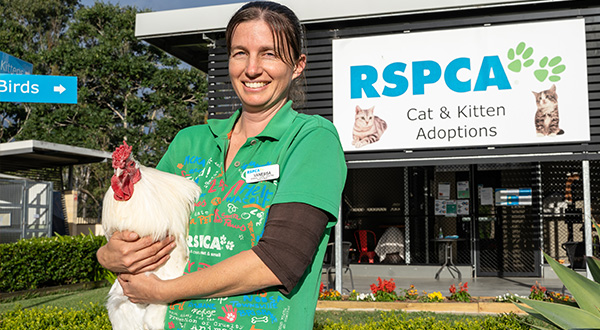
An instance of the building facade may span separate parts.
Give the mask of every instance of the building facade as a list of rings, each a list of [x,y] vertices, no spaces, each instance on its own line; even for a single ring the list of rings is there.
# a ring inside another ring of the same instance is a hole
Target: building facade
[[[454,263],[471,268],[474,276],[543,276],[543,251],[553,257],[582,268],[582,255],[598,253],[589,223],[600,206],[600,4],[590,1],[453,1],[427,1],[413,4],[386,2],[332,1],[325,4],[314,1],[282,1],[296,12],[306,28],[306,102],[301,112],[320,115],[334,122],[340,133],[349,171],[341,205],[341,218],[336,240],[351,241],[350,262],[369,263],[360,254],[356,232],[363,229],[375,234],[367,240],[369,251],[382,248],[382,242],[399,248],[378,254],[373,263],[400,265],[439,265],[444,258],[438,236],[459,237],[451,244]],[[225,118],[240,106],[229,83],[224,35],[225,24],[240,4],[138,14],[136,35],[207,73],[209,84],[209,118]],[[371,136],[361,135],[361,128]]]

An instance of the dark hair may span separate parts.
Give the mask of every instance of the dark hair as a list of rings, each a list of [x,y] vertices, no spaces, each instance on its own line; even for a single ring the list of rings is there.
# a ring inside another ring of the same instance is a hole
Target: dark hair
[[[244,5],[233,15],[228,24],[226,30],[226,43],[228,54],[230,55],[233,34],[238,25],[242,23],[257,20],[261,20],[268,24],[273,34],[274,43],[276,54],[281,58],[283,62],[293,68],[303,53],[304,45],[304,32],[303,28],[294,12],[287,7],[278,3],[270,1],[253,1]],[[302,89],[305,79],[303,73],[293,81],[289,94],[289,98],[294,102],[294,107],[297,108],[301,106],[304,100],[304,93]]]

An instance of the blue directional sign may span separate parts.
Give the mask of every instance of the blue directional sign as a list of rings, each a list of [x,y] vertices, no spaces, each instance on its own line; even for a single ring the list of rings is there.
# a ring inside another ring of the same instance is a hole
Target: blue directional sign
[[[33,70],[33,64],[22,60],[15,57],[6,53],[0,51],[0,73],[17,74],[32,74]]]
[[[77,77],[67,76],[35,75],[0,74],[0,102],[47,103],[60,103],[77,104]]]

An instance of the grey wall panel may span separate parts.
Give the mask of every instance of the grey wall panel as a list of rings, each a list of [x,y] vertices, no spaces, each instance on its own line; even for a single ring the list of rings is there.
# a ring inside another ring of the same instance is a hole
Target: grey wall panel
[[[332,121],[332,39],[403,33],[408,30],[413,32],[472,27],[487,24],[507,24],[584,17],[586,26],[586,38],[591,141],[583,143],[574,143],[550,145],[526,145],[498,146],[490,149],[483,147],[468,147],[449,149],[396,150],[360,153],[347,153],[346,157],[350,167],[410,166],[452,163],[460,164],[523,161],[532,161],[544,159],[598,159],[600,150],[600,4],[595,4],[591,1],[582,1],[537,5],[507,6],[498,8],[454,11],[435,13],[408,15],[362,20],[339,21],[306,25],[307,35],[306,50],[308,57],[308,64],[305,72],[307,88],[306,103],[301,112],[320,115]],[[241,105],[228,83],[227,70],[227,57],[222,34],[213,36],[217,41],[217,47],[211,50],[209,69],[209,118],[226,118]]]

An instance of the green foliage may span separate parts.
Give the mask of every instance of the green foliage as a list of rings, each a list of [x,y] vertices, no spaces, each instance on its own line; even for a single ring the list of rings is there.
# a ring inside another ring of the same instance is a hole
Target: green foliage
[[[430,329],[434,330],[451,329],[477,330],[482,329],[511,329],[515,330],[530,329],[530,326],[524,325],[523,318],[513,314],[479,317],[443,315],[437,315],[433,313],[410,313],[394,311],[377,313],[357,312],[338,312],[333,314],[339,315],[339,321],[333,321],[325,316],[332,314],[317,311],[313,329],[322,330],[344,329],[348,330],[403,329]],[[105,308],[97,304],[90,304],[78,309],[70,309],[54,307],[46,307],[30,309],[18,309],[2,314],[0,318],[0,330],[16,330],[77,329],[96,330],[111,329],[110,323]]]
[[[59,236],[48,238],[40,238],[24,239],[14,243],[0,244],[0,292],[9,292],[61,285],[101,280],[106,277],[107,272],[96,260],[96,250],[105,243],[106,239],[102,236],[90,235],[84,236]]]
[[[6,299],[0,300],[0,314],[19,308],[20,309],[38,308],[43,306],[56,307],[66,309],[81,309],[91,304],[105,305],[108,297],[108,293],[111,287],[105,284],[101,286],[91,289],[74,289],[71,287],[67,287],[63,290],[52,292],[37,293],[31,294],[27,293]]]
[[[527,329],[531,328],[523,323],[523,319],[515,314],[506,314],[498,316],[487,316],[482,318],[476,317],[457,320],[452,320],[441,318],[437,316],[424,316],[418,315],[412,318],[407,312],[393,312],[382,312],[378,320],[371,319],[367,319],[363,316],[363,322],[353,322],[340,320],[339,322],[334,322],[330,320],[320,321],[315,321],[314,329],[321,330],[361,330],[390,329],[433,329],[431,330],[452,329],[476,330],[483,329],[510,329],[514,330]]]
[[[544,287],[536,281],[536,284],[532,286],[530,290],[530,294],[527,298],[534,300],[545,300],[546,296],[546,291],[547,291],[546,287]]]
[[[596,329],[600,328],[600,311],[598,308],[600,301],[600,260],[592,257],[585,257],[593,277],[596,281],[592,281],[559,263],[548,255],[544,253],[545,258],[549,264],[575,299],[577,303],[566,302],[556,303],[521,298],[517,299],[523,304],[517,304],[517,306],[531,315],[547,323],[562,329]],[[597,232],[600,233],[600,227],[594,223]]]
[[[371,284],[370,287],[376,301],[394,301],[398,300],[397,292],[396,294],[395,290],[396,286],[393,278],[389,280],[383,280],[378,276],[378,284]]]
[[[463,283],[465,284],[459,283],[459,290],[457,291],[455,286],[456,285],[452,284],[449,290],[450,291],[450,295],[447,299],[462,302],[470,302],[471,298],[471,296],[468,292],[468,282]]]
[[[432,302],[430,303],[440,302],[444,301],[444,298],[440,291],[428,293],[425,291],[423,291],[423,296],[421,296],[418,300],[421,302],[427,302],[425,303]]]
[[[91,7],[82,7],[77,0],[5,0],[0,7],[0,50],[34,64],[34,74],[78,76],[78,101],[77,105],[0,102],[0,142],[34,139],[112,152],[125,138],[132,147],[135,157],[144,165],[155,167],[177,132],[182,128],[204,123],[207,106],[206,97],[207,75],[196,69],[183,66],[179,60],[136,38],[134,33],[135,17],[139,9],[97,2]],[[83,208],[79,215],[85,217],[98,217],[102,197],[112,174],[109,164],[76,166],[74,174],[76,189],[82,192],[79,203]]]
[[[405,292],[404,296],[406,300],[417,300],[419,296],[418,294],[418,290],[416,289],[414,285],[411,284],[409,288],[404,290]]]
[[[71,330],[75,329],[98,330],[110,330],[111,326],[105,307],[95,304],[91,304],[81,309],[67,309],[55,307],[46,307],[30,309],[18,309],[2,314],[0,320],[0,330]]]

